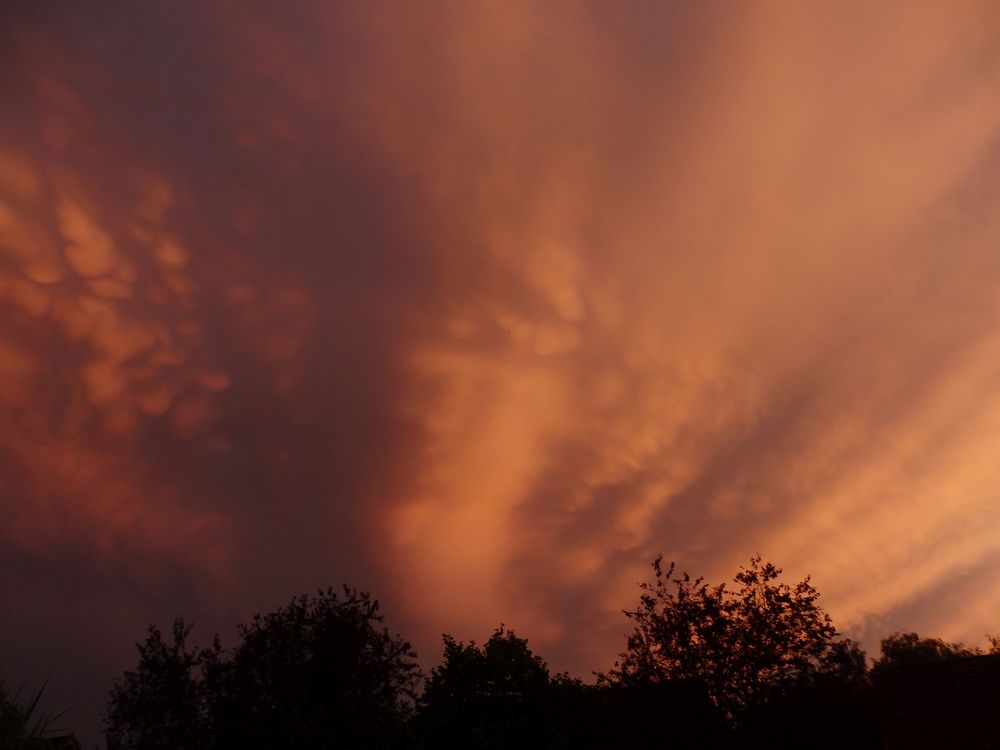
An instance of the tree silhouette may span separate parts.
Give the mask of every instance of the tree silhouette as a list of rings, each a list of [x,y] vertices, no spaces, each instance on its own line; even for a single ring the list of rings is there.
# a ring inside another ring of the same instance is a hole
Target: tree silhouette
[[[735,721],[749,710],[779,699],[795,689],[825,681],[864,682],[865,676],[864,654],[853,642],[841,640],[830,618],[817,604],[818,593],[808,578],[793,585],[776,582],[782,570],[756,556],[735,575],[736,590],[729,590],[724,583],[714,587],[685,573],[674,579],[674,564],[664,570],[661,557],[653,561],[654,582],[640,584],[643,591],[638,608],[625,613],[636,625],[624,653],[604,681],[626,685],[675,679],[695,679],[703,682],[716,706],[728,721]]]
[[[195,750],[211,747],[207,698],[200,673],[202,654],[186,645],[192,627],[179,618],[173,623],[171,644],[167,642],[158,628],[150,625],[146,642],[137,645],[139,653],[139,665],[135,671],[127,672],[111,689],[105,720],[108,750],[144,749],[155,750],[183,747]]]
[[[217,730],[227,745],[282,748],[287,747],[326,748],[330,747],[387,748],[400,742],[412,709],[419,672],[411,646],[385,630],[378,603],[368,595],[345,587],[343,599],[330,589],[312,598],[302,596],[272,614],[255,616],[251,624],[240,628],[242,643],[227,657],[206,662],[206,679],[212,698]]]
[[[109,750],[144,750],[148,748],[391,748],[402,743],[420,675],[411,646],[386,630],[378,603],[367,594],[345,587],[342,598],[329,589],[311,597],[301,596],[268,615],[256,615],[249,625],[239,626],[240,642],[233,650],[223,650],[217,639],[212,648],[198,651],[185,646],[191,628],[180,620],[174,623],[172,646],[167,644],[154,626],[144,644],[139,645],[140,661],[137,671],[127,672],[111,691],[106,719]]]
[[[582,684],[564,674],[551,675],[545,661],[531,651],[526,641],[501,625],[481,647],[474,642],[466,644],[444,635],[444,658],[442,664],[432,671],[420,701],[419,727],[424,747],[430,749],[449,748],[552,748],[568,746],[569,738],[563,725],[561,709],[572,702],[573,696],[582,689]]]
[[[938,638],[921,638],[916,632],[896,632],[881,640],[881,657],[873,663],[873,673],[877,674],[886,668],[898,665],[935,662],[977,655],[981,652],[977,649],[972,651],[959,643],[948,643]],[[991,639],[991,653],[995,652],[996,643]]]

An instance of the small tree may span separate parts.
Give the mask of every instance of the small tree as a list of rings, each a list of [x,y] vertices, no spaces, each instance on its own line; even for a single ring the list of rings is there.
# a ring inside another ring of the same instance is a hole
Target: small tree
[[[854,643],[839,638],[830,618],[817,604],[818,593],[806,579],[793,585],[775,582],[782,570],[756,556],[734,576],[738,589],[728,590],[725,584],[710,586],[701,578],[693,579],[686,573],[673,578],[674,564],[665,569],[659,556],[653,563],[654,582],[640,584],[643,590],[637,610],[624,612],[636,627],[613,670],[603,680],[624,685],[683,678],[701,680],[723,715],[730,720],[791,690],[825,679],[864,680],[864,655]]]

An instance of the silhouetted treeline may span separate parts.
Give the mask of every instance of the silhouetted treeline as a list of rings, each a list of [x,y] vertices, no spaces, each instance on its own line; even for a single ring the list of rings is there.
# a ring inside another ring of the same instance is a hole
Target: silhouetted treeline
[[[734,578],[735,586],[711,585],[653,561],[654,580],[643,585],[638,607],[625,613],[635,627],[615,665],[589,685],[566,674],[554,674],[523,638],[501,625],[484,643],[463,643],[445,634],[443,659],[427,676],[420,673],[411,645],[385,627],[378,603],[367,594],[345,587],[342,595],[329,590],[291,600],[290,604],[239,627],[240,643],[226,650],[217,639],[207,649],[188,645],[192,627],[178,618],[167,637],[153,626],[139,649],[139,664],[112,687],[105,717],[109,750],[269,748],[380,748],[449,749],[658,747],[667,748],[844,748],[930,747],[911,726],[923,722],[926,737],[950,722],[926,707],[935,703],[925,692],[908,696],[935,667],[936,690],[950,690],[953,705],[963,705],[960,690],[974,689],[991,700],[1000,692],[1000,656],[979,658],[982,652],[909,633],[896,633],[882,641],[882,655],[869,669],[859,645],[839,635],[808,579],[792,585],[778,582],[781,570],[755,556]],[[1000,747],[988,718],[980,727],[973,712],[964,715],[964,729],[952,729],[952,747]],[[948,665],[962,661],[962,676],[951,679]],[[910,705],[921,706],[920,716],[909,716]]]

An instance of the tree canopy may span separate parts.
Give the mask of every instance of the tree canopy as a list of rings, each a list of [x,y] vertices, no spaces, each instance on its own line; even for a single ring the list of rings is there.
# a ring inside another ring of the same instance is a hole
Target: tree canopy
[[[922,662],[950,662],[922,671],[942,674],[918,689],[956,695],[955,675],[976,675],[975,689],[991,707],[1000,685],[997,656],[963,660],[985,652],[904,631],[882,640],[882,657],[868,670],[860,646],[838,633],[808,578],[790,584],[780,581],[782,570],[756,556],[735,574],[733,584],[711,585],[654,559],[653,580],[642,584],[637,608],[625,612],[634,628],[617,663],[592,686],[552,671],[523,638],[501,624],[483,644],[444,636],[443,658],[424,683],[411,645],[387,630],[377,600],[349,588],[293,598],[288,604],[238,627],[238,643],[224,650],[217,637],[208,649],[190,645],[192,627],[179,618],[166,634],[151,626],[139,649],[139,664],[114,683],[106,716],[108,750],[228,750],[232,748],[349,748],[444,750],[456,748],[575,748],[666,745],[675,748],[756,747],[879,748],[900,722],[915,722],[908,690],[910,670],[889,667]],[[0,747],[33,748],[25,729],[30,712],[19,711],[0,686]],[[989,636],[991,654],[1000,651],[1000,636]],[[986,727],[989,710],[976,714]]]
[[[167,749],[181,746],[196,750],[209,747],[207,697],[198,671],[203,661],[203,655],[186,644],[192,628],[179,618],[173,624],[170,643],[156,626],[150,626],[146,640],[138,645],[139,663],[135,671],[127,671],[111,690],[106,717],[107,730],[106,734],[109,750],[132,748]]]
[[[342,600],[331,589],[313,598],[302,596],[273,613],[254,617],[250,625],[240,627],[242,641],[228,657],[209,661],[206,682],[216,702],[215,711],[220,733],[234,740],[251,740],[269,747],[389,747],[398,738],[412,709],[419,673],[411,646],[383,628],[379,605],[368,594],[346,589]]]
[[[239,628],[241,642],[232,650],[223,650],[217,639],[210,649],[197,650],[186,646],[191,628],[180,619],[174,623],[172,644],[167,644],[159,630],[151,626],[146,642],[139,645],[140,664],[134,672],[127,672],[111,691],[106,719],[109,749],[258,747],[263,748],[389,748],[399,743],[412,709],[419,673],[411,646],[385,629],[378,603],[368,595],[345,587],[342,598],[331,589],[293,599],[290,604]]]
[[[501,625],[481,647],[474,642],[462,643],[448,635],[444,636],[444,658],[441,665],[432,670],[420,702],[419,725],[425,748],[468,748],[559,747],[564,739],[559,715],[560,697],[581,688],[581,683],[563,674],[551,675],[546,662],[532,652],[526,641]]]
[[[877,672],[892,666],[941,661],[977,655],[982,652],[977,649],[972,650],[959,643],[949,643],[937,638],[922,638],[916,632],[906,631],[893,633],[881,641],[881,657],[873,662],[873,669]],[[997,644],[995,642],[989,651],[995,652]]]
[[[807,578],[792,585],[777,582],[782,570],[756,556],[735,575],[736,588],[729,590],[725,584],[710,586],[701,578],[692,579],[686,572],[674,578],[674,564],[664,568],[661,557],[653,561],[654,581],[640,584],[643,591],[637,609],[624,612],[634,624],[634,632],[628,637],[626,649],[605,680],[626,685],[675,679],[702,680],[718,709],[731,721],[750,709],[798,688],[826,680],[865,680],[864,654],[857,645],[840,637],[830,618],[817,604],[819,594]]]

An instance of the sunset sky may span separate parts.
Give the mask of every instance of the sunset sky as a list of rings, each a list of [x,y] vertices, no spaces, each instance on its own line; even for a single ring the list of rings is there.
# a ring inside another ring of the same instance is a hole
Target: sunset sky
[[[556,668],[581,676],[609,668],[624,644],[625,617],[656,553],[711,581],[726,580],[757,551],[796,578],[810,574],[836,624],[875,655],[879,638],[900,627],[978,646],[1000,627],[1000,10],[995,2],[326,2],[95,2],[7,0],[0,9],[0,657],[5,679],[52,677],[52,700],[78,707],[72,721],[89,737],[113,677],[132,665],[147,624],[185,615],[201,644],[298,593],[345,582],[373,592],[428,667],[440,659],[440,633],[483,640],[502,620]]]

